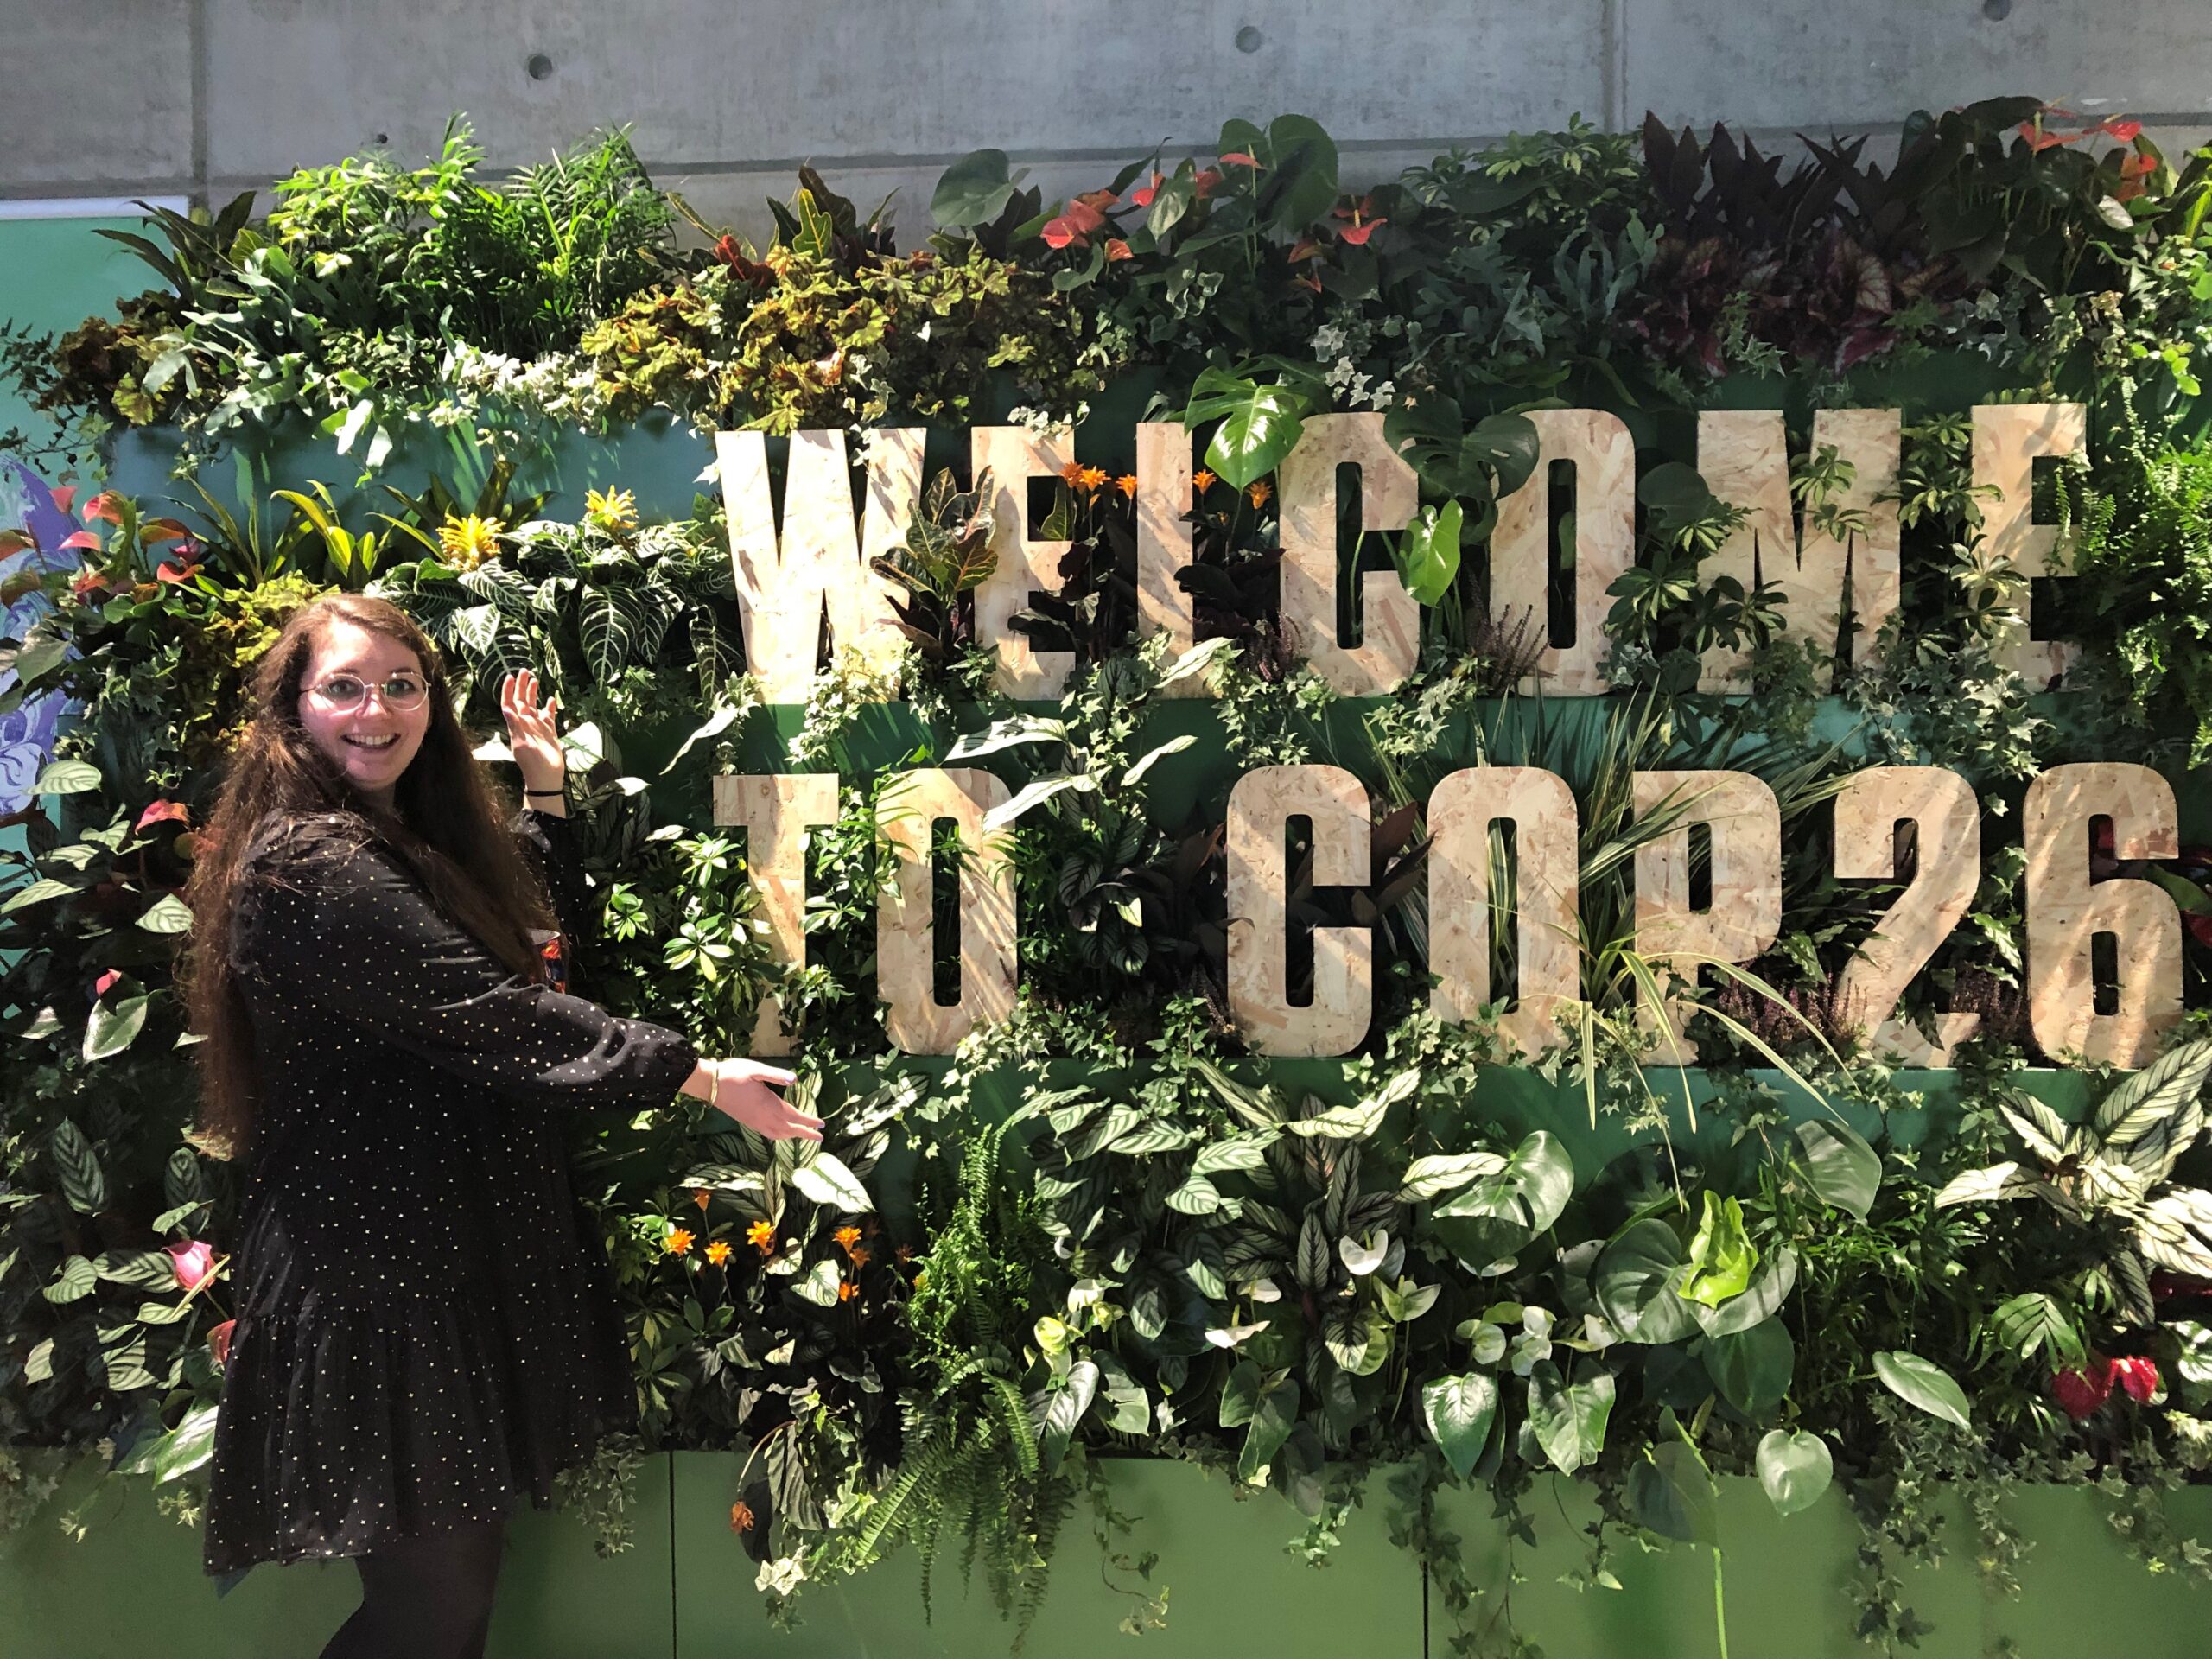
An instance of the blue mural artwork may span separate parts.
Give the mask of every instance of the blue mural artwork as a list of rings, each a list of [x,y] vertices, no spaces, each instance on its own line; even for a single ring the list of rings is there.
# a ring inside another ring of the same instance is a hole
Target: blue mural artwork
[[[81,549],[67,545],[80,531],[67,510],[68,502],[21,462],[10,461],[0,474],[0,523],[20,524],[30,544],[0,560],[0,587],[19,574],[72,569],[81,561]],[[41,696],[0,716],[0,815],[16,812],[30,804],[32,785],[51,753],[67,703],[58,694]],[[0,614],[0,634],[20,642],[52,606],[42,591],[34,588],[10,602]],[[0,692],[15,683],[13,669],[0,670]]]

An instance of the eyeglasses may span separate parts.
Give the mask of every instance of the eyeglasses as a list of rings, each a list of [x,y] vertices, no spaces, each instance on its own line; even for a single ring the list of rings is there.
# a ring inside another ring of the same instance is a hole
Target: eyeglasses
[[[350,713],[362,707],[372,688],[388,710],[410,711],[423,704],[428,692],[424,682],[415,675],[395,674],[373,686],[359,677],[346,674],[334,675],[311,689],[311,693],[323,706],[335,713]]]

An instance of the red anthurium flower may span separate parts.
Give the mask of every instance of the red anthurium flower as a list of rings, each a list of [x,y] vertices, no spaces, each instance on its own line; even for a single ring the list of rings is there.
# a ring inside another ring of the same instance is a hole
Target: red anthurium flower
[[[60,550],[79,549],[99,550],[103,545],[102,539],[98,532],[89,530],[79,530],[65,537],[60,544]]]
[[[72,592],[80,600],[88,601],[96,594],[105,591],[107,584],[105,576],[97,569],[81,569],[71,584]]]
[[[196,1290],[213,1276],[214,1249],[208,1242],[194,1240],[184,1244],[173,1244],[166,1247],[173,1259],[177,1282],[180,1288],[188,1293]]]
[[[202,564],[196,561],[181,565],[165,560],[156,568],[156,578],[162,582],[180,585],[188,582],[202,569]]]
[[[123,498],[113,492],[102,492],[88,502],[81,516],[86,521],[102,520],[120,524],[123,521]]]
[[[225,1321],[211,1329],[208,1334],[209,1347],[218,1370],[226,1368],[235,1328],[236,1319]]]
[[[1241,151],[1223,154],[1218,159],[1224,165],[1235,164],[1249,167],[1256,170],[1264,170],[1262,164],[1250,154]]]
[[[1194,176],[1194,193],[1197,199],[1205,200],[1219,186],[1223,176],[1217,168],[1209,168],[1198,171]]]
[[[1130,196],[1132,205],[1140,207],[1149,207],[1155,198],[1159,188],[1164,181],[1164,175],[1154,170],[1149,182],[1133,190]]]
[[[105,996],[122,977],[118,970],[109,969],[103,972],[96,980],[94,988],[96,997]]]
[[[1286,257],[1287,262],[1294,264],[1317,256],[1321,251],[1321,245],[1316,238],[1310,235],[1302,236],[1288,251]]]
[[[164,799],[157,799],[144,809],[136,823],[135,830],[141,833],[156,823],[172,821],[181,823],[189,822],[189,810],[181,804]]]
[[[2093,1356],[2087,1369],[2069,1370],[2054,1374],[2051,1383],[2053,1394],[2068,1414],[2077,1422],[2094,1415],[2108,1399],[2114,1382],[2112,1362]]]
[[[2100,123],[2090,130],[2104,132],[2120,143],[2131,143],[2140,135],[2144,124],[2138,119],[2108,119]]]
[[[1041,234],[1047,245],[1056,250],[1087,245],[1089,237],[1107,223],[1103,207],[1116,200],[1109,192],[1096,192],[1074,199],[1063,214],[1046,225]],[[1104,204],[1093,199],[1103,195]]]
[[[1377,228],[1388,223],[1387,218],[1379,217],[1344,227],[1339,233],[1340,240],[1354,245],[1363,245]]]
[[[1106,254],[1109,263],[1133,257],[1133,253],[1128,241],[1117,238],[1109,239],[1106,245]]]
[[[2018,130],[2019,135],[2027,141],[2033,151],[2039,152],[2050,148],[2074,143],[2085,135],[2080,133],[2063,134],[2041,126],[2033,122],[2022,123]]]
[[[2113,1375],[2119,1386],[2131,1400],[2139,1404],[2147,1402],[2157,1391],[2161,1382],[2156,1362],[2146,1357],[2123,1357],[2111,1362]]]
[[[54,488],[51,493],[54,506],[64,514],[73,512],[75,492],[75,486],[63,486]]]

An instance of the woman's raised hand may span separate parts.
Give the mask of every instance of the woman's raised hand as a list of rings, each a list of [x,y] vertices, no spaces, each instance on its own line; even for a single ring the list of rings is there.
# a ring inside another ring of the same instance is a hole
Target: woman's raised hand
[[[712,1078],[711,1103],[720,1112],[771,1140],[799,1139],[820,1141],[823,1121],[789,1104],[777,1090],[795,1082],[793,1072],[751,1059],[730,1058],[702,1063]]]
[[[524,790],[549,793],[561,791],[565,781],[566,759],[557,731],[558,700],[550,694],[541,696],[540,683],[533,671],[525,669],[510,673],[502,683],[499,709],[508,733],[510,748],[521,771]]]

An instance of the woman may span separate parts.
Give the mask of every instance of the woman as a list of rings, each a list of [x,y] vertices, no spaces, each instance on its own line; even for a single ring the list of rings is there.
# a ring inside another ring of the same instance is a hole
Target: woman
[[[326,1659],[481,1655],[509,1503],[519,1494],[546,1503],[555,1475],[634,1418],[634,1389],[607,1264],[571,1197],[563,1154],[566,1107],[652,1108],[683,1091],[770,1136],[819,1138],[820,1124],[773,1092],[791,1074],[745,1060],[702,1060],[681,1036],[560,994],[536,938],[555,925],[543,887],[502,821],[454,713],[439,653],[403,612],[373,598],[334,595],[296,613],[258,665],[254,716],[209,825],[189,891],[199,942],[189,990],[206,1082],[204,1128],[249,1160],[235,1271],[238,1313],[225,1370],[205,1546],[211,1573],[309,1557],[355,1557],[363,1605],[323,1651]],[[555,895],[575,893],[554,706],[526,673],[505,682],[501,706]]]

